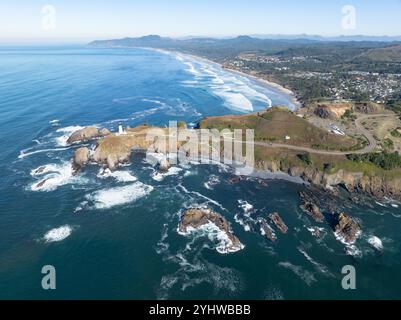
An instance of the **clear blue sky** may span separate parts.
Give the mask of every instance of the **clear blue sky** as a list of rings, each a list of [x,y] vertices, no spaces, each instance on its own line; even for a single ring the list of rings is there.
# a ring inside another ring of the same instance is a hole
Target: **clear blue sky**
[[[102,38],[159,34],[164,36],[209,35],[218,36],[248,34],[292,34],[349,35],[353,34],[376,35],[401,35],[401,0],[303,0],[153,0],[25,0],[0,0],[0,40],[77,39],[88,40]],[[343,5],[353,5],[356,10],[356,30],[346,30],[341,27]],[[53,5],[56,10],[55,29],[44,29],[42,23],[46,14],[41,12],[46,4]]]

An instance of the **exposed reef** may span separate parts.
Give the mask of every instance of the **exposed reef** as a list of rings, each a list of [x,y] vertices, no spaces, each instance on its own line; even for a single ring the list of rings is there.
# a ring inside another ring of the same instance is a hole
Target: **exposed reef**
[[[345,213],[341,213],[336,216],[334,227],[334,230],[337,237],[341,240],[348,244],[353,244],[361,233],[361,229],[359,224],[353,219]]]
[[[270,220],[274,223],[281,233],[285,234],[288,232],[288,228],[286,224],[284,222],[280,216],[277,212],[276,212],[269,214],[269,216]]]
[[[190,234],[195,231],[203,228],[216,229],[222,234],[217,236],[220,241],[220,245],[216,248],[218,252],[223,253],[235,252],[244,248],[244,246],[234,234],[228,221],[219,214],[209,209],[198,209],[194,208],[186,211],[182,214],[178,229],[178,233],[185,235]]]

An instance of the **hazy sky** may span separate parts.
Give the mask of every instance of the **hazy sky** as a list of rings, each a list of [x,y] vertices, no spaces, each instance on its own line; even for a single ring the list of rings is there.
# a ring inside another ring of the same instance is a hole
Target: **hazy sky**
[[[0,0],[0,40],[26,40],[79,39],[86,40],[115,37],[136,36],[151,34],[159,34],[165,36],[208,35],[223,36],[249,34],[291,34],[350,35],[354,34],[375,35],[401,35],[401,0],[357,0],[351,1],[325,0],[214,0],[84,0]],[[356,14],[355,28],[344,28],[342,23],[344,16],[341,9],[346,5],[354,5]]]

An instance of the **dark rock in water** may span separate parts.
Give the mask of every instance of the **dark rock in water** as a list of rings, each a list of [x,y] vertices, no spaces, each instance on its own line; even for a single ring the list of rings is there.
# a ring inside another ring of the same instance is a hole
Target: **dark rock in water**
[[[260,225],[260,229],[262,233],[266,236],[266,238],[273,242],[277,240],[277,238],[274,232],[274,231],[264,218],[259,218],[258,221]]]
[[[214,224],[215,226],[227,236],[228,242],[226,246],[219,252],[235,252],[241,250],[244,246],[240,241],[234,234],[228,221],[223,217],[219,214],[209,209],[190,209],[185,211],[181,218],[178,228],[179,233],[186,234],[192,230],[190,229],[197,229],[201,227],[210,223]]]
[[[317,222],[323,222],[324,220],[324,216],[321,211],[320,209],[306,193],[302,192],[300,194],[302,201],[300,208],[304,211],[310,216]]]
[[[321,236],[321,230],[323,230],[323,229],[313,226],[315,227],[312,227],[308,228],[308,229],[314,237],[319,238],[321,238],[322,234]]]
[[[229,183],[232,184],[238,184],[241,180],[241,178],[240,177],[235,175],[235,176],[230,177],[228,180]]]
[[[77,142],[81,142],[90,140],[106,136],[110,134],[109,130],[104,128],[100,130],[96,127],[92,126],[89,126],[77,131],[76,131],[68,138],[67,142],[68,144],[72,144]]]
[[[353,219],[345,213],[341,213],[335,217],[335,219],[334,230],[336,235],[341,238],[347,243],[351,244],[355,242],[359,235],[361,231],[360,225]]]
[[[44,172],[44,171],[46,167],[47,166],[42,166],[40,167],[36,170],[35,170],[34,174],[37,175],[38,175]]]
[[[269,217],[271,220],[282,233],[285,234],[288,232],[288,228],[280,216],[277,212],[276,212],[269,214]]]
[[[268,187],[268,182],[267,184],[266,180],[260,179],[258,181],[259,185],[261,185],[263,187]]]
[[[50,179],[45,179],[43,180],[36,185],[36,188],[40,188]]]

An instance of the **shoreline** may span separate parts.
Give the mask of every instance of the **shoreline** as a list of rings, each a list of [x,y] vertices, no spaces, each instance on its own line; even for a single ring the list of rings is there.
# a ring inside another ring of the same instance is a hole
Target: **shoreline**
[[[245,77],[252,81],[255,81],[265,88],[271,90],[272,88],[284,94],[289,96],[290,100],[296,107],[295,111],[303,107],[302,103],[298,100],[295,93],[291,90],[283,86],[278,83],[270,81],[242,71],[230,68],[228,68],[221,64],[204,57],[195,55],[194,54],[184,53],[180,51],[172,51],[160,49],[155,49],[167,53],[176,53],[184,55],[193,58],[194,60],[198,60],[203,61],[207,63],[213,64],[217,66],[223,70]],[[147,49],[152,49],[150,48],[144,48]]]
[[[111,48],[136,48],[154,51],[161,52],[167,54],[172,54],[170,53],[178,54],[186,56],[195,60],[202,61],[216,66],[227,72],[239,75],[257,83],[264,88],[270,90],[276,90],[283,94],[287,95],[290,101],[295,107],[295,111],[303,107],[303,105],[298,99],[295,93],[291,90],[285,87],[278,83],[270,81],[242,71],[226,67],[220,63],[214,61],[204,57],[193,54],[175,50],[167,50],[158,48],[144,47],[133,47],[115,46]]]
[[[222,69],[226,70],[230,72],[235,73],[248,78],[257,82],[261,84],[263,87],[271,89],[271,88],[276,89],[276,90],[289,96],[291,102],[298,108],[295,111],[303,107],[302,103],[298,100],[295,93],[291,90],[275,82],[270,81],[263,78],[258,77],[254,75],[249,74],[242,71],[230,68],[225,67],[222,65],[220,65]]]

